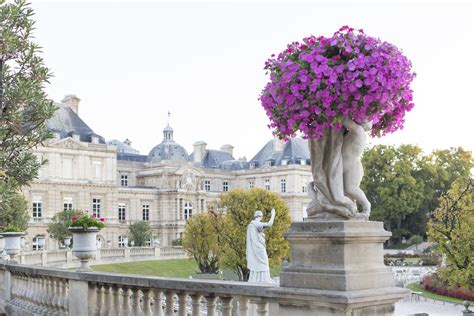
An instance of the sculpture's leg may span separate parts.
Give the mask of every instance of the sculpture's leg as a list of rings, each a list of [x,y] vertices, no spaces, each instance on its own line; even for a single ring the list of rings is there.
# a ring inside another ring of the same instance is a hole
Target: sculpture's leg
[[[314,181],[308,188],[312,201],[308,207],[307,212],[310,218],[320,213],[331,213],[345,218],[349,218],[353,216],[356,210],[356,205],[344,195],[343,175],[342,154],[343,136],[342,131],[338,131],[327,129],[322,137],[318,139],[310,139],[309,146],[311,156],[312,170]]]

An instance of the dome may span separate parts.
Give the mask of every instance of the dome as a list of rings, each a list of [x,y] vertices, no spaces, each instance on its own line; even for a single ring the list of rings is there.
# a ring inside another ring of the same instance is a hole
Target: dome
[[[185,149],[180,145],[176,143],[173,139],[173,130],[168,124],[163,131],[163,141],[152,149],[148,155],[147,160],[148,162],[155,161],[167,160],[178,161],[188,161],[189,157]]]
[[[153,148],[148,155],[147,160],[148,162],[164,160],[181,161],[188,161],[189,157],[186,151],[182,146],[178,144],[173,141],[164,141]]]

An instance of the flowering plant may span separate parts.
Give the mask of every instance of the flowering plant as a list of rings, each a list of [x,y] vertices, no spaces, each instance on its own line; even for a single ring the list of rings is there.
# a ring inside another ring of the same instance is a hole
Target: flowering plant
[[[294,42],[288,45],[286,49],[277,56],[273,55],[265,62],[265,68],[270,74],[270,80],[261,93],[260,100],[270,120],[269,128],[274,130],[274,134],[280,138],[293,137],[297,131],[302,133],[304,138],[320,138],[326,128],[342,129],[342,122],[346,117],[358,123],[365,121],[372,121],[372,136],[381,136],[403,127],[405,113],[413,108],[411,83],[415,75],[411,70],[411,63],[396,46],[366,35],[363,31],[344,26],[331,37],[327,38],[323,36],[318,37],[312,36],[305,38],[302,43]]]
[[[77,210],[76,215],[71,216],[70,220],[71,220],[70,226],[68,227],[81,227],[86,230],[91,227],[96,227],[99,229],[101,229],[105,227],[105,218],[101,217],[97,219],[96,215],[92,215],[92,216],[88,214],[88,211],[78,211]]]

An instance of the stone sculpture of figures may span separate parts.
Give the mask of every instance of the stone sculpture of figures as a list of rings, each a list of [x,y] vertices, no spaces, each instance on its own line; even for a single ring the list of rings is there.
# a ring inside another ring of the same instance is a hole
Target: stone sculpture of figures
[[[307,212],[309,218],[334,219],[348,219],[356,217],[368,218],[370,211],[370,204],[359,186],[363,175],[362,165],[360,159],[366,143],[366,136],[365,131],[371,126],[367,122],[360,125],[347,118],[343,123],[348,132],[344,136],[344,130],[327,129],[322,137],[318,139],[310,139],[309,144],[312,166],[312,172],[314,181],[308,184],[308,191],[312,199],[308,207]],[[362,215],[357,214],[357,203],[360,204],[363,211]]]
[[[271,209],[271,219],[267,222],[262,222],[263,214],[259,209],[255,213],[254,218],[247,227],[246,248],[247,266],[250,271],[248,282],[267,283],[273,283],[273,282],[270,276],[270,272],[265,242],[265,236],[263,231],[265,227],[271,227],[273,224],[275,216],[275,209]]]
[[[366,132],[370,130],[373,124],[363,121],[360,126],[350,119],[345,119],[343,123],[344,127],[348,130],[348,134],[344,138],[342,151],[343,171],[344,193],[351,199],[359,204],[362,208],[362,216],[368,219],[371,211],[371,205],[363,191],[360,188],[360,184],[364,174],[361,159],[367,140]]]

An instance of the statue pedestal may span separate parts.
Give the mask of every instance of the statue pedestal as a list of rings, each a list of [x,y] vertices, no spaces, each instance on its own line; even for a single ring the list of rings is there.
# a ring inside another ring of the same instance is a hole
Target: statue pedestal
[[[284,267],[280,277],[280,287],[274,290],[276,295],[280,297],[279,304],[280,315],[391,315],[394,310],[394,303],[407,294],[407,290],[395,287],[394,282],[394,276],[392,270],[383,264],[383,242],[388,239],[391,234],[383,229],[383,222],[347,220],[330,220],[317,222],[313,221],[293,223],[289,231],[285,236],[291,245],[291,261],[288,266]],[[295,295],[301,303],[295,314]]]

